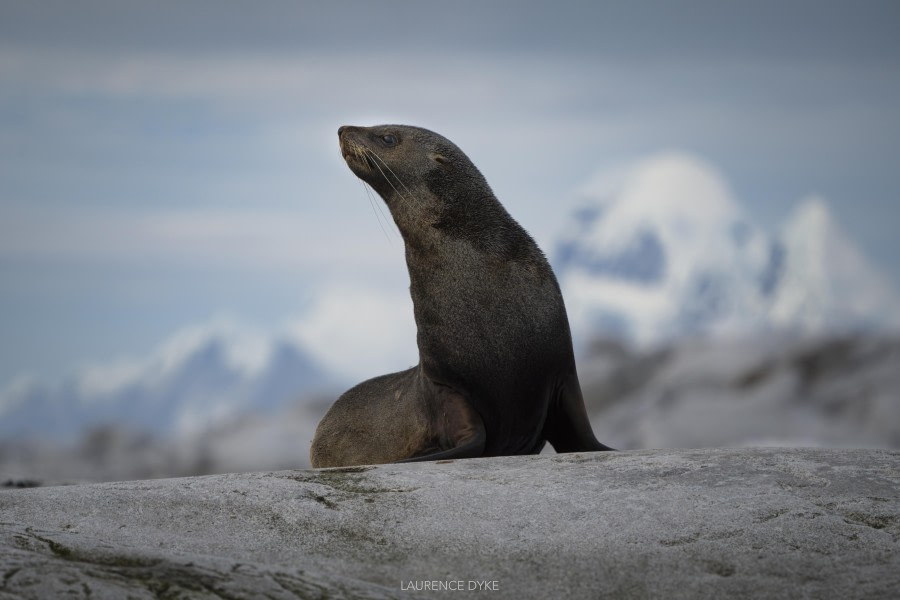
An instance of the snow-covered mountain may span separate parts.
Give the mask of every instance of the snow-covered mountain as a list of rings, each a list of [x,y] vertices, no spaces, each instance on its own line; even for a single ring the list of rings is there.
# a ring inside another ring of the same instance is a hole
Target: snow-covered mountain
[[[650,158],[629,169],[603,174],[583,188],[585,204],[573,214],[553,257],[567,303],[572,330],[583,339],[596,335],[615,335],[646,346],[686,335],[743,333],[773,329],[815,333],[855,330],[879,330],[900,328],[900,295],[874,270],[840,229],[822,199],[811,197],[802,201],[780,231],[769,235],[750,222],[724,180],[712,167],[694,156],[671,154]]]
[[[295,340],[265,334],[231,322],[216,321],[179,332],[146,358],[84,367],[58,384],[22,379],[0,391],[0,437],[52,436],[62,440],[79,435],[87,428],[108,423],[161,435],[203,431],[246,413],[270,413],[305,395],[331,387],[335,381]]]

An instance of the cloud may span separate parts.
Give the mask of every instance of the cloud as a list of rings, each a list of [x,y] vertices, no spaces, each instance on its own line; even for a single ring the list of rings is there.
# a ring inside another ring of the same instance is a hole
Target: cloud
[[[291,320],[285,328],[328,367],[336,372],[362,379],[405,369],[417,363],[416,332],[412,309],[412,302],[407,290],[388,291],[381,289],[341,285],[318,291],[310,308],[302,317]]]
[[[16,261],[40,260],[108,264],[125,264],[148,260],[159,261],[178,266],[191,265],[277,271],[332,269],[377,269],[396,263],[389,244],[361,249],[359,239],[369,239],[355,228],[357,224],[366,226],[370,235],[378,229],[370,220],[367,225],[357,221],[336,223],[334,228],[324,228],[321,222],[301,212],[286,210],[207,209],[111,211],[107,210],[57,211],[28,208],[8,208],[0,222],[0,257]]]
[[[175,99],[202,99],[222,106],[249,103],[284,106],[300,102],[306,109],[315,106],[341,109],[367,107],[374,114],[389,106],[427,105],[432,110],[451,109],[464,105],[496,104],[514,99],[514,95],[527,90],[530,101],[551,104],[560,97],[571,97],[574,91],[549,84],[534,73],[535,64],[520,60],[488,60],[473,69],[471,58],[402,53],[333,54],[326,56],[312,54],[268,53],[262,54],[242,53],[169,55],[164,52],[109,54],[5,46],[0,48],[0,80],[27,89],[73,95]],[[396,85],[384,85],[386,70],[393,74]],[[508,69],[515,71],[517,84],[513,90],[507,85],[513,76]]]
[[[881,91],[896,92],[896,88],[881,81],[892,72],[890,65],[851,65],[798,61],[767,61],[716,57],[686,59],[670,57],[624,59],[610,55],[554,55],[527,48],[513,54],[460,51],[452,54],[424,48],[415,52],[373,49],[322,54],[308,50],[256,51],[227,50],[215,53],[148,51],[99,52],[6,45],[0,46],[0,80],[21,94],[31,91],[69,95],[171,100],[201,100],[223,108],[239,106],[315,109],[374,118],[395,116],[399,113],[445,115],[441,118],[468,121],[488,113],[504,121],[512,115],[537,114],[560,121],[610,116],[604,121],[613,133],[625,125],[630,132],[647,116],[670,119],[672,109],[687,110],[709,129],[738,125],[731,119],[733,111],[745,107],[744,118],[755,119],[765,115],[759,109],[776,109],[801,100],[811,92],[817,96],[817,110],[846,106],[832,95],[857,82],[879,85]],[[772,91],[764,97],[750,92],[752,87],[765,83]],[[540,123],[525,123],[524,133]],[[700,98],[697,89],[709,90]]]

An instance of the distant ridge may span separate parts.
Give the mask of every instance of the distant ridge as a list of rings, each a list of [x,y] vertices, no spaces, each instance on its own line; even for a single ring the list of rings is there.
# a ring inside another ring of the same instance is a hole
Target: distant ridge
[[[147,358],[83,367],[58,384],[24,379],[14,382],[0,392],[0,436],[26,437],[36,434],[62,439],[80,434],[84,428],[109,423],[159,434],[180,434],[203,431],[242,414],[271,412],[314,392],[334,386],[337,378],[325,371],[295,340],[268,335],[231,321],[216,320],[201,326],[188,328],[171,337]]]

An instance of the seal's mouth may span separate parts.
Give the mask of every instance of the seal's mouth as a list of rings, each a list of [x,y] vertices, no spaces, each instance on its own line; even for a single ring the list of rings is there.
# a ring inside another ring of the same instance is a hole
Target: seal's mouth
[[[375,163],[369,152],[364,149],[360,153],[357,158],[362,160],[369,168],[369,169],[373,170],[377,167]]]
[[[342,156],[351,168],[355,165],[360,166],[365,165],[368,169],[373,170],[377,167],[368,150],[363,146],[350,141],[344,140],[342,137],[341,144]]]

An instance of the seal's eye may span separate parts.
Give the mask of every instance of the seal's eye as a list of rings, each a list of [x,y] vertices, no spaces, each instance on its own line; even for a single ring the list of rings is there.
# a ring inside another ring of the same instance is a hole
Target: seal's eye
[[[397,141],[396,136],[389,134],[381,136],[381,140],[383,141],[386,146],[392,146],[396,145]]]

